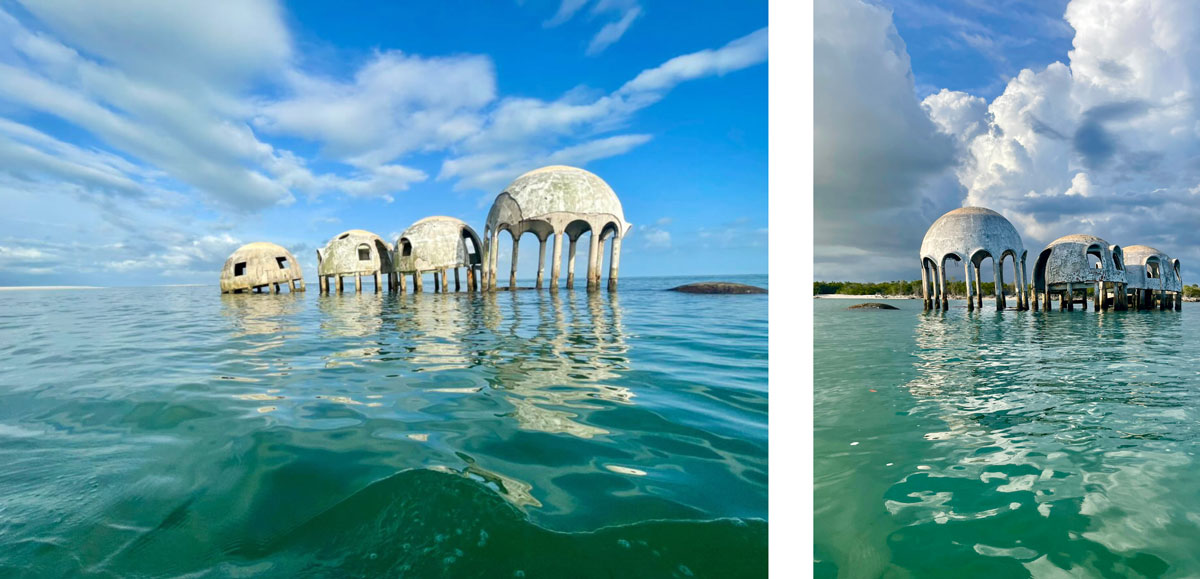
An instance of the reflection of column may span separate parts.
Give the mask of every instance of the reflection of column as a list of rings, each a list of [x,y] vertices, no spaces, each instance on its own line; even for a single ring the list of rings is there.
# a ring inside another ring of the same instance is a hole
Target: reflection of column
[[[512,253],[510,275],[509,286],[510,290],[516,288],[516,280],[518,264],[518,258],[519,254],[518,251],[520,235],[514,235],[512,239]]]
[[[599,268],[598,264],[600,236],[598,232],[593,231],[590,237],[587,276],[587,287],[589,290],[594,289],[598,286],[599,274]]]
[[[929,288],[928,271],[925,261],[922,257],[921,264],[921,286],[924,310],[928,310],[931,309],[931,304]],[[968,285],[969,283],[969,277],[968,279]]]
[[[574,237],[569,240],[567,277],[566,288],[569,289],[573,289],[574,285],[574,275],[575,269],[577,237]]]
[[[559,282],[561,260],[562,238],[566,233],[554,233],[554,242],[552,252],[551,281],[551,290],[557,290]]]
[[[536,289],[542,289],[543,283],[545,259],[546,239],[543,237],[539,239],[539,256],[536,280]]]
[[[608,291],[615,291],[617,288],[621,240],[621,236],[615,234],[611,246],[610,263],[610,267],[608,283]]]

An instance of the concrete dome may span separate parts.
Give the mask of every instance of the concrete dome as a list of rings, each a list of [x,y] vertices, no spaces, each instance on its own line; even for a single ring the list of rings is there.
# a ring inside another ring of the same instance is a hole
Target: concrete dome
[[[543,239],[550,234],[567,230],[576,222],[587,223],[569,232],[575,237],[587,230],[616,229],[622,236],[628,229],[621,204],[616,194],[606,182],[591,172],[578,168],[566,166],[548,166],[525,173],[513,181],[497,197],[488,216],[485,231],[507,229],[518,234],[531,231]]]
[[[995,259],[1000,259],[1005,252],[1012,252],[1019,260],[1025,251],[1020,237],[1012,223],[997,212],[981,207],[963,207],[949,212],[937,219],[928,229],[921,246],[921,257],[930,259],[940,266],[941,260],[951,253],[963,260],[981,258],[979,252],[983,251]]]
[[[408,227],[397,239],[395,247],[395,271],[400,273],[433,271],[442,269],[474,266],[482,263],[482,243],[475,231],[466,223],[456,218],[444,216],[434,216],[422,219]]]
[[[242,246],[233,252],[224,264],[220,278],[220,286],[223,293],[244,291],[259,287],[272,286],[276,284],[286,284],[294,289],[302,289],[302,276],[299,264],[288,250],[276,244],[267,242],[254,242]],[[292,286],[293,280],[301,281],[300,287]]]
[[[1098,237],[1085,234],[1071,234],[1052,241],[1039,255],[1034,267],[1033,283],[1036,289],[1043,290],[1049,285],[1072,283],[1094,283],[1099,282],[1126,283],[1126,274],[1124,270],[1123,250],[1119,246],[1113,245]],[[1098,267],[1091,264],[1089,254],[1098,258]]]
[[[329,241],[325,248],[317,250],[318,260],[318,276],[368,274],[391,270],[391,246],[379,236],[368,231],[357,229],[352,229],[339,234]],[[359,251],[364,246],[367,251],[364,253]]]
[[[1143,245],[1135,245],[1124,248],[1128,280],[1130,289],[1147,289],[1173,291],[1177,292],[1182,291],[1182,284],[1179,260],[1175,259],[1155,248]],[[1153,271],[1157,262],[1157,275]]]

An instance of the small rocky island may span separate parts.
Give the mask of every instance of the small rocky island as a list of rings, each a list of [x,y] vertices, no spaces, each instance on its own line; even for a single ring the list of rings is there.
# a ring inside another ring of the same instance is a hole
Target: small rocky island
[[[866,309],[879,310],[898,310],[899,308],[888,304],[875,302],[868,302],[866,303],[858,304],[850,306],[846,309],[854,310],[859,309],[868,310]]]
[[[673,291],[696,294],[764,294],[768,293],[766,289],[754,286],[744,284],[725,282],[699,282],[671,288],[667,291]]]

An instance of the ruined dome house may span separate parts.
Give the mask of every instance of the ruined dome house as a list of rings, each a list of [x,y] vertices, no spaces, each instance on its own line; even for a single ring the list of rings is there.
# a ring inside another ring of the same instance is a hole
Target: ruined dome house
[[[1134,309],[1152,309],[1157,308],[1163,310],[1173,309],[1177,311],[1182,310],[1182,281],[1179,261],[1152,247],[1141,245],[1133,245],[1125,248],[1128,286],[1131,291],[1130,304]]]
[[[558,289],[563,237],[569,241],[566,288],[573,288],[576,244],[583,233],[591,232],[587,266],[587,286],[590,291],[600,286],[603,242],[611,238],[608,290],[614,291],[617,286],[621,240],[632,225],[625,222],[621,203],[612,189],[599,177],[583,169],[565,166],[548,166],[525,173],[508,185],[496,198],[487,218],[485,229],[484,285],[487,289],[497,289],[499,232],[508,231],[512,239],[512,253],[509,289],[516,289],[519,239],[524,233],[532,232],[539,241],[539,260],[536,281],[536,288],[543,288],[546,240],[554,236],[550,289]]]
[[[234,251],[224,264],[220,277],[221,293],[246,293],[251,291],[262,293],[265,288],[271,288],[272,293],[279,293],[281,284],[286,285],[291,292],[303,292],[305,289],[299,264],[291,253],[281,246],[267,242],[255,242],[243,246]]]
[[[1083,310],[1087,308],[1087,288],[1094,288],[1094,311],[1111,309],[1126,310],[1126,297],[1127,278],[1125,264],[1125,252],[1119,245],[1111,245],[1101,238],[1084,234],[1074,234],[1062,237],[1050,243],[1039,255],[1036,261],[1033,274],[1034,310],[1038,310],[1039,296],[1046,311],[1050,311],[1052,294],[1059,295],[1059,310],[1072,311],[1076,302],[1082,302]],[[1077,292],[1081,293],[1077,301]]]
[[[423,219],[411,225],[397,239],[393,256],[394,267],[390,273],[390,288],[405,292],[405,275],[412,275],[413,293],[422,292],[422,273],[434,272],[435,292],[448,292],[447,270],[454,270],[454,291],[460,291],[461,283],[459,268],[466,269],[466,283],[468,291],[478,290],[483,266],[483,245],[477,233],[465,222],[451,217],[435,216]]]
[[[344,276],[353,276],[355,281],[355,292],[362,292],[362,275],[374,276],[375,292],[381,291],[381,273],[392,271],[391,256],[391,248],[380,236],[367,231],[355,229],[344,232],[330,240],[324,248],[317,250],[319,287],[322,294],[332,292],[331,283],[336,281],[338,293],[344,292]]]
[[[963,207],[949,212],[937,219],[929,228],[922,242],[920,253],[921,261],[922,290],[925,310],[949,307],[946,286],[946,267],[949,260],[963,264],[966,283],[968,309],[982,308],[982,288],[980,266],[984,259],[991,258],[995,282],[996,308],[1001,311],[1006,308],[1002,265],[1005,259],[1012,258],[1016,278],[1014,282],[1017,310],[1028,309],[1026,274],[1026,253],[1018,233],[1011,223],[997,212],[982,207]]]

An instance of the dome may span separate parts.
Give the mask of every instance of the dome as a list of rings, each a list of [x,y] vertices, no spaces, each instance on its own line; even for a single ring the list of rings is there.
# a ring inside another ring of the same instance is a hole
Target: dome
[[[998,259],[1006,252],[1012,252],[1019,260],[1024,251],[1023,244],[1015,228],[1005,217],[994,211],[980,207],[963,207],[949,212],[937,219],[928,229],[921,246],[921,257],[930,259],[939,264],[946,255],[955,254],[961,259],[971,259],[980,251],[986,251],[993,259]]]
[[[318,276],[334,275],[368,274],[382,271],[389,271],[391,267],[391,246],[379,236],[366,230],[354,229],[343,232],[331,239],[324,248],[317,251],[318,259]]]
[[[1179,272],[1180,266],[1179,262],[1158,249],[1143,245],[1134,245],[1123,248],[1129,276],[1129,287],[1136,289],[1148,289],[1172,291],[1182,291],[1182,280]],[[1153,264],[1157,261],[1157,269]]]
[[[512,225],[529,220],[540,220],[555,221],[547,218],[561,214],[580,217],[593,216],[609,216],[623,226],[625,222],[621,204],[615,193],[606,182],[591,172],[578,168],[558,165],[545,167],[527,172],[510,183],[498,197],[488,220],[489,226]],[[498,211],[505,196],[516,206],[506,211]]]
[[[475,232],[468,224],[456,218],[443,216],[435,216],[421,219],[406,229],[397,239],[395,249],[396,253],[395,272],[418,272],[471,266],[482,262],[482,243]]]
[[[234,292],[278,284],[290,284],[294,280],[301,280],[302,276],[299,264],[291,253],[280,245],[268,242],[253,242],[240,247],[232,253],[223,266],[220,280],[221,292]]]
[[[1042,290],[1048,285],[1071,283],[1126,283],[1127,279],[1123,263],[1123,252],[1119,246],[1111,245],[1103,239],[1092,235],[1082,234],[1072,234],[1055,239],[1040,253],[1034,267],[1034,286]],[[1094,265],[1088,256],[1094,256],[1097,260]]]

